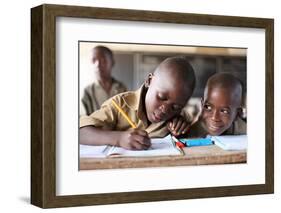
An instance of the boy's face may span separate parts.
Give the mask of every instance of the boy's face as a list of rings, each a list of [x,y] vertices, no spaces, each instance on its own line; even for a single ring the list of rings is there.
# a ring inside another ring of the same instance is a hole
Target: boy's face
[[[145,104],[146,112],[148,120],[152,123],[156,123],[161,121],[165,121],[169,120],[175,116],[180,114],[181,111],[192,94],[192,90],[187,91],[187,86],[183,84],[182,80],[176,80],[170,72],[161,72],[156,75],[150,74],[149,79],[148,77],[149,85],[148,90],[145,97]]]
[[[205,95],[204,99],[202,102],[202,112],[201,116],[204,128],[211,135],[221,135],[225,131],[231,126],[237,115],[238,110],[240,106],[240,101],[237,96],[233,90],[224,88],[209,88]]]
[[[92,62],[94,66],[95,71],[101,76],[99,77],[106,78],[110,78],[111,76],[111,70],[113,66],[113,62],[110,56],[106,54],[103,50],[99,49],[94,49],[93,51]]]

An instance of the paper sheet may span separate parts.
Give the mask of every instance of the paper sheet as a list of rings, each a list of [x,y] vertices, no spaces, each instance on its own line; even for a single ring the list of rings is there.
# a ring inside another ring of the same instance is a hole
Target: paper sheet
[[[247,149],[247,135],[235,135],[229,136],[231,135],[227,136],[213,136],[211,137],[215,144],[225,150],[243,150]]]
[[[107,149],[108,151],[108,146],[104,145],[105,146],[99,146],[85,145],[81,145],[80,143],[80,158],[102,158],[106,157]]]
[[[147,150],[127,150],[120,147],[112,147],[107,154],[113,157],[117,155],[118,156],[125,156],[144,157],[158,156],[177,155],[181,155],[182,153],[175,147],[170,134],[164,138],[152,138],[151,141],[151,147]]]
[[[181,155],[182,153],[181,151],[176,148],[172,140],[171,135],[169,135],[164,138],[155,138],[151,139],[151,143],[152,143],[151,147],[147,150],[127,150],[123,148],[119,147],[111,146],[98,146],[84,145],[80,145],[80,158],[104,158],[109,156],[110,157],[122,157],[122,156],[126,157],[130,156],[135,157],[143,157],[158,156],[177,155]]]

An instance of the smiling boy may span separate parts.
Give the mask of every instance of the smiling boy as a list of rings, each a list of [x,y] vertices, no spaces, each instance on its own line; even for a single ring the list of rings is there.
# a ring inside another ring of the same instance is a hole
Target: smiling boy
[[[234,76],[228,73],[219,73],[212,76],[208,79],[207,84],[204,91],[204,97],[202,101],[202,109],[198,121],[193,124],[190,129],[188,133],[187,137],[204,137],[207,135],[233,135],[246,134],[246,123],[239,117],[239,113],[241,113],[242,107],[241,108],[243,94],[242,89],[242,85],[240,81]]]
[[[144,84],[136,91],[126,92],[115,96],[107,101],[102,105],[101,109],[93,113],[90,116],[80,117],[80,143],[91,145],[110,145],[119,146],[128,149],[134,149],[138,150],[147,149],[151,146],[150,137],[163,137],[172,132],[178,134],[184,133],[188,124],[180,115],[182,109],[192,95],[195,85],[195,77],[193,69],[187,60],[182,57],[172,57],[165,60],[158,66],[153,74],[149,74]],[[111,103],[113,99],[125,112],[136,125],[137,129],[131,129],[130,125]],[[172,125],[166,125],[172,121]]]

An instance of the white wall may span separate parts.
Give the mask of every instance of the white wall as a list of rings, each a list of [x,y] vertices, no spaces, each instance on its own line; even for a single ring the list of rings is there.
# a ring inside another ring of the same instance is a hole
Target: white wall
[[[38,5],[44,2],[38,0],[22,1],[10,1],[2,1],[0,12],[1,16],[1,70],[2,76],[0,85],[2,102],[1,107],[1,115],[2,120],[1,125],[1,163],[0,188],[1,212],[10,211],[38,212],[42,210],[29,205],[30,181],[30,70],[30,8]],[[72,212],[127,212],[142,211],[173,212],[178,211],[201,212],[251,212],[260,210],[270,212],[277,212],[277,208],[280,204],[281,193],[280,178],[280,165],[281,155],[279,139],[281,137],[280,130],[281,113],[276,110],[275,115],[275,195],[265,195],[234,197],[161,202],[117,205],[89,207],[68,208],[67,211]],[[238,0],[234,1],[222,0],[208,0],[184,1],[176,0],[164,2],[163,0],[121,1],[100,0],[96,1],[82,1],[68,0],[54,1],[54,0],[47,3],[66,4],[92,6],[155,10],[181,12],[247,16],[275,18],[275,59],[281,58],[280,49],[280,43],[281,17],[278,5],[278,1],[271,0],[263,1],[252,1]],[[279,60],[275,60],[275,99],[276,109],[280,109],[280,102],[281,96],[279,95],[281,78],[280,73],[280,64]],[[53,209],[49,212],[63,212],[67,210],[63,208],[61,209]]]

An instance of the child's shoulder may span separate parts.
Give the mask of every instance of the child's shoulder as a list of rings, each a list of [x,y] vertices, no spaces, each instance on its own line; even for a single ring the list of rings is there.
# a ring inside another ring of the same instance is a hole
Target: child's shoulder
[[[246,134],[247,130],[247,125],[246,121],[245,121],[239,117],[234,121],[233,125],[234,125],[233,135],[234,134]]]
[[[127,91],[127,87],[124,85],[126,84],[124,84],[120,81],[119,81],[114,78],[112,78],[113,82],[113,86],[116,90],[124,92]]]
[[[223,135],[237,135],[246,134],[247,132],[247,123],[239,117],[237,117],[233,122],[230,128],[223,133]]]
[[[112,101],[113,99],[120,107],[124,108],[125,107],[135,108],[139,101],[139,97],[140,97],[137,92],[138,91],[128,91],[126,92],[120,93],[107,100],[104,104],[110,104]]]
[[[94,84],[96,83],[90,83],[92,84],[88,84],[84,89],[84,92],[91,93],[92,93],[94,89]]]

